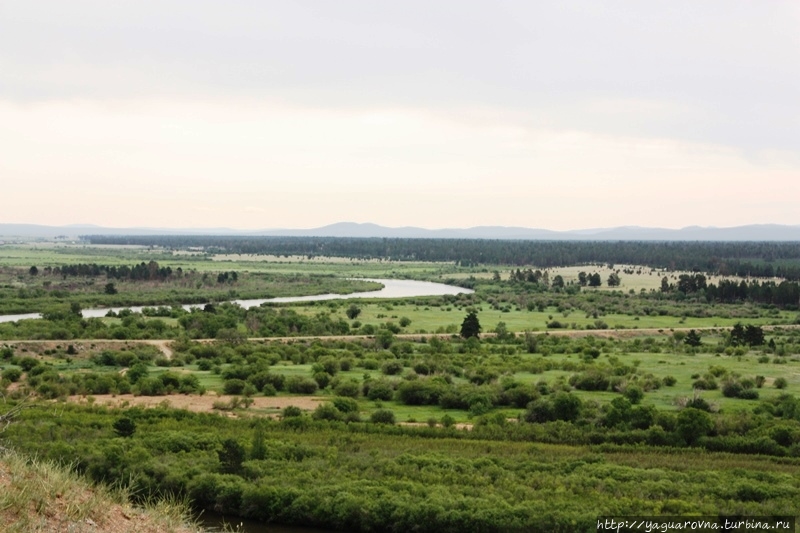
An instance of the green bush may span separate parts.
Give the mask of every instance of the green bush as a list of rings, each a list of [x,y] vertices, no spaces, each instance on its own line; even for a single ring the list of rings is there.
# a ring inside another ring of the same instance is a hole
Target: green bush
[[[296,394],[312,394],[316,392],[318,388],[318,384],[315,380],[301,376],[290,376],[286,381],[286,389],[290,392]]]
[[[312,413],[312,418],[316,420],[329,420],[334,421],[343,419],[343,414],[332,402],[325,402],[318,405]]]
[[[388,424],[392,425],[395,424],[395,417],[394,413],[390,410],[386,409],[378,409],[371,414],[370,419],[371,423],[382,424]]]
[[[293,418],[302,416],[303,412],[301,408],[291,405],[289,405],[283,409],[281,414],[283,418]]]
[[[332,400],[333,405],[341,412],[344,413],[358,412],[359,408],[358,402],[352,398],[348,397],[337,397]]]
[[[242,393],[245,387],[246,382],[240,379],[229,379],[223,382],[223,393],[231,395],[237,395]]]
[[[20,369],[11,367],[13,368],[6,368],[2,373],[2,378],[11,382],[16,382],[20,379],[22,375],[22,371]]]

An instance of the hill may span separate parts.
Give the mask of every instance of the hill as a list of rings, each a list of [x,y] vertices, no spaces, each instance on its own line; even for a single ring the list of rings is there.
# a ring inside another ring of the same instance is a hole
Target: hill
[[[184,506],[168,502],[163,502],[146,509],[136,508],[129,504],[124,493],[93,485],[66,468],[47,462],[28,458],[17,452],[0,448],[0,525],[5,533],[39,532],[146,533],[190,533],[200,530],[187,525],[187,515]]]

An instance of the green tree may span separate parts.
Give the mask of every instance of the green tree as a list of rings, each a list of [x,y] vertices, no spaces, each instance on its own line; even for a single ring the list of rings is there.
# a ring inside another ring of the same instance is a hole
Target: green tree
[[[119,292],[116,288],[114,283],[107,283],[105,286],[104,290],[105,294],[112,295],[116,294]]]
[[[266,458],[267,452],[265,441],[265,431],[263,426],[259,423],[255,428],[250,454],[250,458],[254,460],[262,460]]]
[[[131,437],[135,433],[136,427],[135,422],[131,419],[127,417],[123,417],[116,420],[113,424],[113,428],[116,434],[120,437],[127,438]]]
[[[29,270],[29,275],[34,276],[38,275],[38,268],[34,265],[35,266],[31,266]]]
[[[684,339],[684,343],[692,347],[696,347],[701,345],[701,337],[696,330],[692,329],[688,333]]]
[[[468,312],[462,323],[460,332],[461,338],[469,338],[473,337],[478,338],[481,331],[480,323],[476,311],[473,310]]]
[[[356,319],[360,314],[361,310],[357,305],[353,304],[352,304],[347,308],[346,313],[347,317],[352,320]]]
[[[591,287],[598,287],[602,285],[602,281],[600,276],[598,273],[594,273],[588,277],[588,285]]]
[[[234,439],[230,438],[222,442],[222,449],[217,451],[221,471],[224,473],[237,474],[241,469],[242,464],[246,457],[245,449],[239,442]]]
[[[620,285],[621,284],[621,280],[619,275],[615,273],[612,272],[609,276],[607,282],[608,286],[611,287],[615,287]]]
[[[686,408],[679,413],[677,419],[676,430],[681,437],[690,445],[694,444],[700,438],[708,435],[714,427],[714,423],[709,414],[698,409],[692,408]]]

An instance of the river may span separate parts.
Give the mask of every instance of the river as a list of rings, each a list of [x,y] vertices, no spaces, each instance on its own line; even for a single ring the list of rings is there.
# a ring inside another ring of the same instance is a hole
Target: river
[[[293,297],[282,297],[263,299],[231,300],[245,308],[255,307],[265,303],[284,303],[331,300],[336,299],[399,298],[430,296],[452,295],[464,293],[473,293],[470,289],[438,283],[413,280],[383,279],[375,279],[370,278],[362,280],[380,283],[384,286],[378,291],[361,292],[346,294],[328,294]],[[129,309],[134,312],[140,312],[145,306],[101,308],[84,309],[81,314],[86,318],[95,318],[104,317],[110,311],[118,312],[124,309]],[[0,315],[0,322],[12,322],[27,319],[39,319],[43,317],[38,313],[27,313],[25,314]],[[195,308],[201,308],[206,304],[191,304],[182,306],[186,311]]]

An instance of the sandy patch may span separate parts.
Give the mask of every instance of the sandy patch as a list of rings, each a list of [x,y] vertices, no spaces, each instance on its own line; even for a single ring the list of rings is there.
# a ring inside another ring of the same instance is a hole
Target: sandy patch
[[[120,394],[116,395],[70,396],[68,402],[87,404],[91,402],[97,405],[103,405],[111,407],[128,407],[132,406],[153,407],[164,405],[172,408],[189,410],[195,412],[212,412],[214,404],[219,402],[228,403],[235,398],[244,399],[240,396],[234,396],[209,394],[203,395],[182,395],[178,394],[163,396],[136,396],[129,394]],[[331,399],[326,397],[304,396],[292,396],[290,397],[252,397],[253,402],[249,409],[269,409],[280,410],[288,406],[295,406],[305,410],[314,410],[319,403]]]

